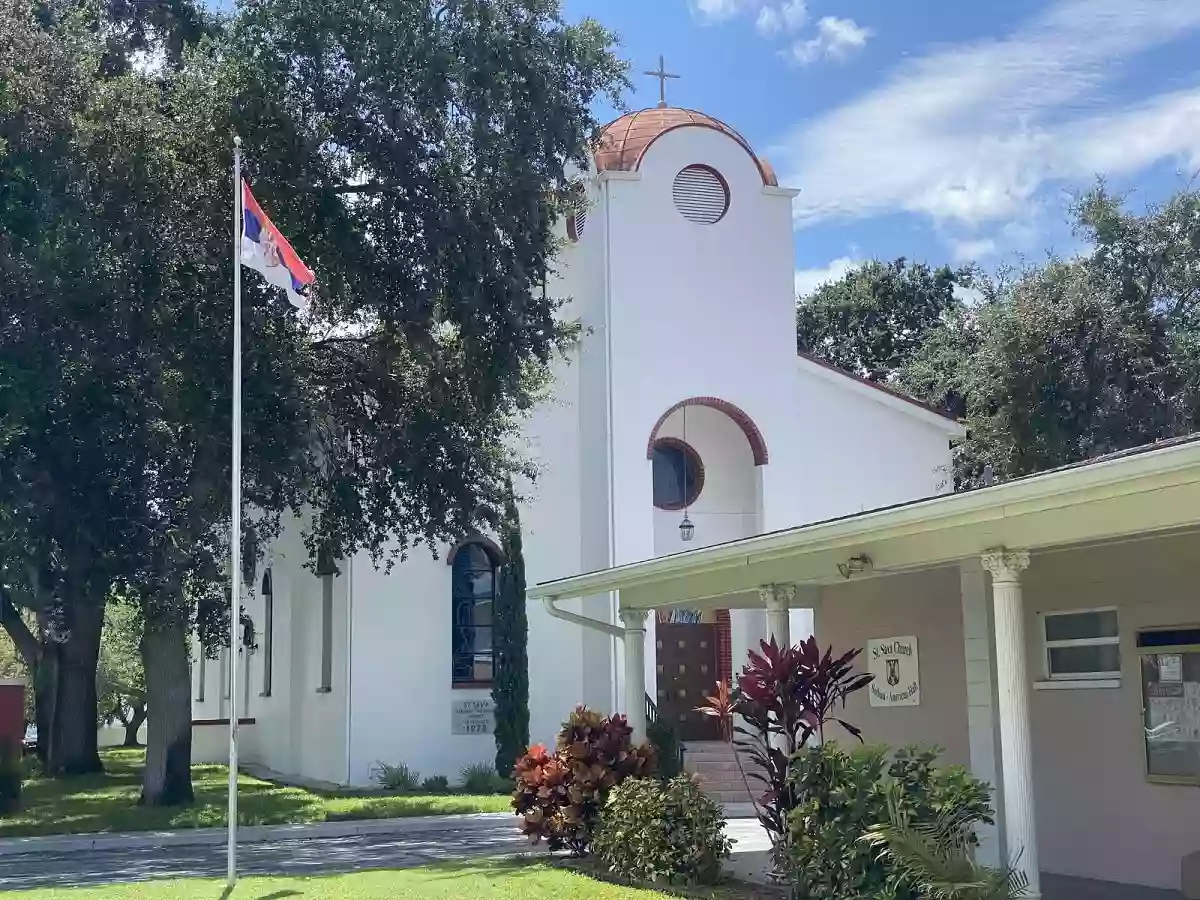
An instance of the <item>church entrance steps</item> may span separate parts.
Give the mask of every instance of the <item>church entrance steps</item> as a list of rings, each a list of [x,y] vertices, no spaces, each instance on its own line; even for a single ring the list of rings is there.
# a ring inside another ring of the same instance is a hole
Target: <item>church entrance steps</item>
[[[754,801],[750,792],[759,785],[756,780],[743,777],[756,770],[755,766],[746,756],[744,751],[737,751],[732,745],[722,741],[702,741],[684,743],[684,769],[694,776],[706,794],[721,803],[727,811],[731,808],[742,810]]]

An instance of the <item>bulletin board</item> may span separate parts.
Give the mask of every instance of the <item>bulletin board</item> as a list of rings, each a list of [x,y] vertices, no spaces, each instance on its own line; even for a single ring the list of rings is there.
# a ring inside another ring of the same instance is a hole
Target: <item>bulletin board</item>
[[[1143,725],[1147,775],[1150,780],[1178,783],[1200,783],[1200,646],[1175,646],[1140,650],[1143,708]]]

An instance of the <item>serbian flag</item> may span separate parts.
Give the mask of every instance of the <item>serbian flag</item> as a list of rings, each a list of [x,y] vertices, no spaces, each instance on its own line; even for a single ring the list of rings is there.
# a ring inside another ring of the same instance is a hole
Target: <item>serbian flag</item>
[[[271,284],[284,289],[291,304],[302,311],[309,308],[308,292],[315,279],[313,271],[304,264],[287,241],[266,215],[252,194],[249,186],[243,179],[242,184],[243,218],[241,256],[242,264],[257,271]]]

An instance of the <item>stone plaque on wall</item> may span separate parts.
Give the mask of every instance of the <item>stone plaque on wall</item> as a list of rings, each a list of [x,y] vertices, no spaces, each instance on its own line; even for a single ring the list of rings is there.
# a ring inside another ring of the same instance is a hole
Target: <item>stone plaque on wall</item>
[[[458,735],[467,734],[491,734],[494,730],[494,704],[491,698],[486,699],[460,700],[452,701],[452,734]]]
[[[868,687],[871,707],[919,706],[920,702],[920,678],[918,658],[917,639],[914,635],[870,640],[867,647],[867,666],[874,679]]]

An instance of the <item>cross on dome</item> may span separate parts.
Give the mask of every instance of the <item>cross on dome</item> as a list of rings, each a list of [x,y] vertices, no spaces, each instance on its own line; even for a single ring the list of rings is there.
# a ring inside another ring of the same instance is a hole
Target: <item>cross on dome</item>
[[[644,74],[658,79],[660,83],[660,100],[658,106],[662,108],[667,107],[665,96],[665,85],[667,79],[680,79],[680,75],[666,72],[664,56],[660,55],[659,66],[657,71],[650,70],[643,73]]]

